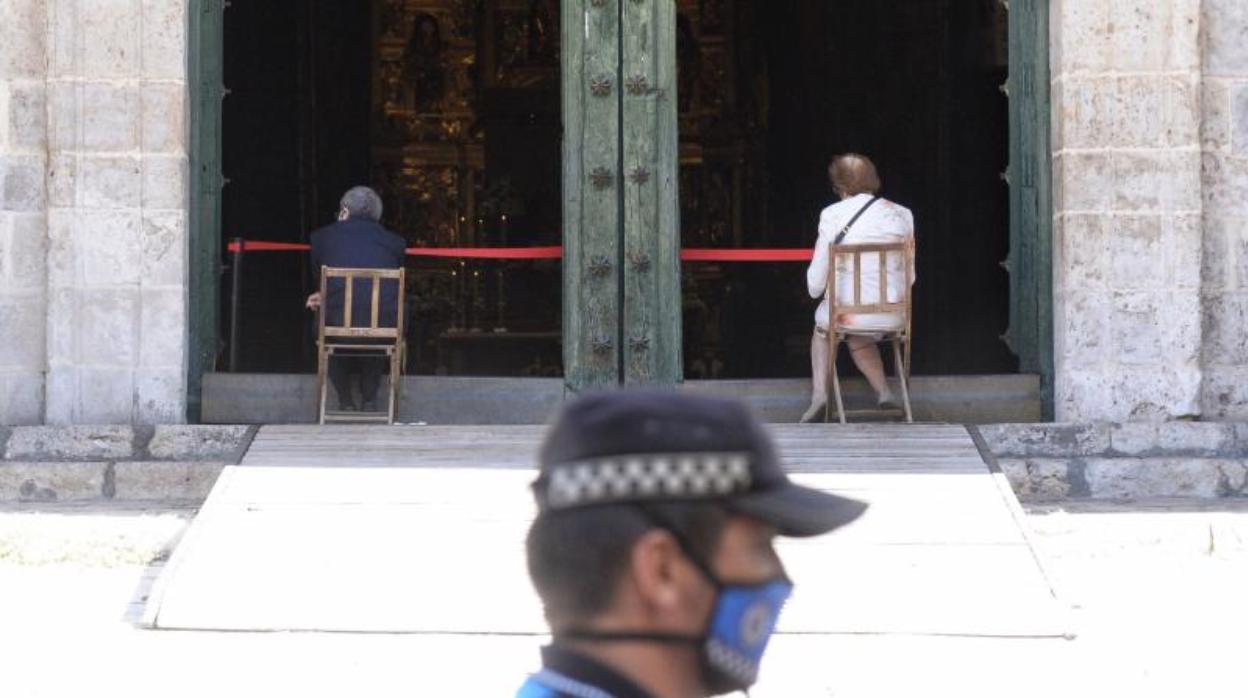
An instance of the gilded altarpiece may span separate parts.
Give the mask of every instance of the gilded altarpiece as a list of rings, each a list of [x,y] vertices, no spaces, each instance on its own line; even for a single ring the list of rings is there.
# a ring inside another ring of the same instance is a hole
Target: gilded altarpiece
[[[558,244],[558,148],[559,0],[378,0],[374,5],[372,176],[388,206],[387,223],[413,246],[458,247]],[[409,292],[418,316],[417,371],[558,375],[558,263],[413,262]],[[527,364],[506,366],[489,361],[465,368],[466,354],[498,357],[503,346],[517,348]]]

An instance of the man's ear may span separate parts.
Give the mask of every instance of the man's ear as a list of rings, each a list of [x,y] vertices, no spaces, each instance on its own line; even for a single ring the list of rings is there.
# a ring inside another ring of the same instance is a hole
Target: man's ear
[[[665,614],[685,603],[684,594],[685,577],[687,571],[679,545],[670,533],[661,529],[650,529],[633,544],[631,556],[631,574],[639,596],[648,607]]]
[[[344,207],[340,207],[338,214],[338,221],[346,221],[349,217],[349,211]]]

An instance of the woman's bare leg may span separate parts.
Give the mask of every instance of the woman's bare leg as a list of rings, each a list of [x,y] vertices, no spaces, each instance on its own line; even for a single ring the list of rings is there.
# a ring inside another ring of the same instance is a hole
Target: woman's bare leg
[[[817,332],[812,332],[811,350],[812,372],[812,389],[810,405],[799,421],[806,422],[811,421],[827,403],[828,355],[829,350],[827,337]]]
[[[891,400],[892,394],[885,377],[883,364],[877,342],[871,338],[851,335],[847,340],[854,363],[866,378],[881,402]]]

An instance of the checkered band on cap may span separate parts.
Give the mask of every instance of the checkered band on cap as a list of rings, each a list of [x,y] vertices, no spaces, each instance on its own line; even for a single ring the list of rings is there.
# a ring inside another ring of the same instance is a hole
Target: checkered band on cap
[[[544,505],[554,509],[621,501],[703,498],[717,498],[749,490],[751,484],[750,459],[748,453],[726,452],[695,452],[697,453],[645,454],[606,457],[549,466],[544,494],[539,488],[539,497]]]

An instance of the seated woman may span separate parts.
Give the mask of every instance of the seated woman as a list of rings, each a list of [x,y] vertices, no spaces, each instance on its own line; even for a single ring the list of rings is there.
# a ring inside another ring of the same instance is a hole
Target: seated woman
[[[867,157],[852,153],[836,157],[829,166],[830,182],[841,200],[822,210],[812,261],[807,271],[808,290],[812,298],[824,297],[828,280],[829,248],[831,244],[890,244],[914,239],[913,215],[909,209],[877,196],[881,185],[875,166]],[[847,343],[854,362],[875,391],[880,407],[894,407],[894,398],[886,380],[877,343],[882,332],[899,329],[904,320],[899,313],[845,314],[835,319],[837,328],[850,333]],[[811,421],[827,403],[829,304],[826,296],[815,312],[816,325],[811,344],[813,386],[811,402],[801,421]],[[861,285],[861,304],[879,303],[879,259],[869,253],[862,256]],[[890,257],[887,261],[886,302],[894,302],[903,296],[905,279],[904,260]],[[853,272],[851,258],[838,258],[837,277],[837,300],[844,303],[853,303]]]

